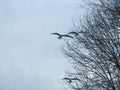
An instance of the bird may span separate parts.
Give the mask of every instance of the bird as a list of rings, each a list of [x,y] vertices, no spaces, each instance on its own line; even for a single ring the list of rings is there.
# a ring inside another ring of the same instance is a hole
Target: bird
[[[80,34],[78,32],[72,31],[67,34],[75,34],[73,35],[77,36]]]
[[[64,37],[74,38],[71,36],[66,34],[64,35],[57,33],[50,33],[58,36],[58,39],[62,39]]]
[[[80,79],[76,78],[69,78],[65,77],[64,79],[63,77],[63,80],[67,80],[69,82],[67,83],[72,83],[73,79],[74,80],[80,81]]]

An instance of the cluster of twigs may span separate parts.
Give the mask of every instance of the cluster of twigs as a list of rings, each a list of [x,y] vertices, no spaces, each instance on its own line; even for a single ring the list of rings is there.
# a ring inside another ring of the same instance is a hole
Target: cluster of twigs
[[[74,73],[70,72],[68,73],[68,77],[63,79],[68,81],[68,85],[71,89],[76,90],[120,90],[120,0],[98,0],[95,2],[91,1],[87,3],[90,8],[89,15],[85,15],[84,19],[79,20],[82,21],[80,25],[81,29],[78,29],[74,31],[68,33],[64,35],[62,35],[58,33],[51,33],[58,36],[58,39],[62,39],[64,37],[74,39],[73,41],[71,40],[65,43],[65,47],[63,48],[62,49],[63,53],[67,56],[73,65],[74,69]],[[74,80],[70,77],[76,77],[76,79]],[[73,81],[77,82],[71,82]]]

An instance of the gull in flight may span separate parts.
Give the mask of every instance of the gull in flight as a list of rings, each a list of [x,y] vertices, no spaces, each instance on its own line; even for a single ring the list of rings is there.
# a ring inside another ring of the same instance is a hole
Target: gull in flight
[[[51,34],[59,36],[58,37],[58,39],[62,39],[63,37],[74,38],[72,36],[65,34],[66,35],[62,35],[58,33],[51,33]]]
[[[63,80],[67,80],[69,82],[67,83],[72,83],[73,79],[74,80],[80,81],[80,79],[76,78],[69,78],[65,77],[67,78],[63,78]]]

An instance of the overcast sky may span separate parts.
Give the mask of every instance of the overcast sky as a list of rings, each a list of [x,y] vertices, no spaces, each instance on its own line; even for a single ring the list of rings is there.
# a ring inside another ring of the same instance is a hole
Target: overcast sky
[[[68,67],[67,60],[63,57],[61,52],[60,51],[60,47],[62,43],[63,42],[59,40],[54,36],[50,35],[49,33],[54,32],[58,32],[63,33],[68,32],[72,24],[72,19],[74,19],[79,16],[80,12],[79,8],[78,7],[78,1],[76,0],[0,0],[0,90],[63,90],[62,86],[59,82],[60,78],[64,77],[64,71],[69,68]]]

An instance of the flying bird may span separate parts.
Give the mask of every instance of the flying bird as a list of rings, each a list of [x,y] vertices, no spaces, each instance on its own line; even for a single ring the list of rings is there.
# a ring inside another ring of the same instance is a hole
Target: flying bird
[[[63,78],[63,80],[67,80],[69,82],[67,83],[72,83],[73,79],[74,80],[80,81],[80,79],[76,78],[69,78],[65,77],[67,78]]]
[[[51,34],[59,36],[58,37],[58,39],[63,39],[61,38],[65,37],[74,38],[72,36],[65,34],[66,35],[62,35],[58,33],[51,33]]]

